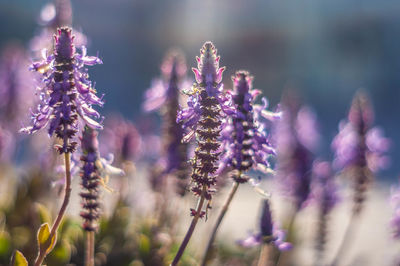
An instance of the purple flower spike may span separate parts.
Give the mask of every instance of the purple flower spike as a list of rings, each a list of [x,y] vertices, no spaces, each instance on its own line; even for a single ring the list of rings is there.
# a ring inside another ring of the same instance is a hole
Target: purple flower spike
[[[309,197],[311,184],[311,174],[313,158],[313,153],[318,143],[319,135],[316,129],[316,121],[315,116],[310,109],[306,107],[300,108],[295,98],[291,95],[287,95],[284,99],[281,107],[282,111],[282,118],[277,124],[274,134],[277,147],[277,181],[281,188],[284,195],[291,198],[297,210],[303,208]]]
[[[332,147],[335,153],[334,167],[338,169],[342,170],[354,179],[354,187],[355,191],[354,198],[354,210],[357,214],[361,211],[362,205],[365,199],[365,192],[374,174],[388,165],[389,160],[385,153],[389,148],[391,142],[383,136],[382,129],[376,128],[372,128],[374,114],[369,100],[366,94],[362,92],[358,92],[354,98],[349,113],[347,121],[340,123],[339,132],[332,142]]]
[[[169,174],[174,174],[177,178],[177,191],[180,195],[184,195],[187,189],[188,181],[187,163],[188,159],[188,144],[181,141],[184,134],[182,126],[182,122],[176,122],[176,118],[182,98],[185,95],[180,94],[180,89],[187,87],[189,83],[186,77],[187,68],[185,59],[182,53],[176,50],[169,51],[161,66],[162,78],[153,81],[153,87],[146,92],[146,100],[143,108],[147,111],[159,110],[163,120],[162,134],[163,146],[163,155],[159,162],[160,170],[153,174],[153,178],[157,179],[162,178]],[[157,180],[153,180],[152,184],[161,184]]]
[[[97,227],[97,221],[99,217],[99,191],[100,177],[98,169],[96,162],[99,158],[97,135],[97,132],[92,129],[86,126],[83,132],[81,140],[82,154],[81,160],[83,163],[81,174],[82,180],[81,184],[84,191],[80,193],[82,200],[82,204],[83,210],[80,215],[84,220],[83,229],[87,231],[96,231]]]
[[[183,128],[189,131],[182,140],[188,141],[194,136],[196,136],[197,145],[192,163],[193,169],[192,173],[193,191],[195,195],[205,197],[209,202],[211,199],[211,195],[215,190],[211,188],[216,182],[215,174],[218,168],[218,163],[220,155],[220,143],[219,138],[222,127],[222,118],[229,114],[235,113],[231,98],[223,94],[221,81],[224,68],[219,68],[219,56],[217,56],[217,51],[211,42],[206,42],[201,49],[201,57],[197,58],[198,68],[193,70],[197,81],[193,86],[191,90],[185,92],[189,96],[188,103],[188,107],[183,109],[178,113],[177,122],[183,122]],[[197,214],[192,208],[192,215],[199,215],[202,217],[204,213]]]
[[[95,95],[96,91],[89,80],[85,65],[101,64],[101,60],[96,57],[90,57],[86,55],[86,49],[82,48],[82,55],[75,52],[74,39],[71,29],[67,27],[63,27],[58,30],[58,35],[54,35],[55,41],[55,53],[48,55],[45,49],[43,52],[43,60],[32,64],[31,69],[40,73],[43,75],[43,88],[38,88],[41,102],[38,107],[36,113],[32,113],[32,121],[33,125],[22,129],[20,131],[32,134],[48,125],[48,130],[49,136],[55,135],[59,138],[63,140],[63,144],[58,147],[59,153],[73,152],[76,148],[76,142],[68,142],[75,136],[78,129],[79,116],[83,122],[90,127],[96,129],[102,129],[102,125],[95,121],[93,118],[100,118],[100,114],[92,108],[93,103],[102,107],[103,101]]]
[[[247,239],[241,240],[237,242],[240,246],[248,248],[263,244],[264,243],[268,244],[271,243],[275,245],[279,250],[284,251],[290,250],[292,248],[292,244],[288,242],[285,242],[286,235],[284,231],[280,230],[274,222],[273,224],[272,217],[270,208],[270,204],[268,199],[264,199],[262,203],[262,212],[260,222],[260,233],[255,234],[251,234]]]
[[[270,143],[268,136],[265,131],[265,125],[260,121],[261,113],[266,106],[262,106],[254,104],[255,99],[261,92],[252,88],[252,83],[253,77],[246,71],[238,71],[232,78],[234,85],[234,90],[228,93],[232,94],[233,101],[237,109],[236,117],[229,117],[223,125],[224,129],[222,133],[223,144],[225,152],[222,158],[218,172],[222,172],[227,167],[232,167],[235,171],[232,176],[236,182],[240,183],[247,182],[248,178],[242,175],[242,173],[254,168],[262,171],[268,173],[272,172],[268,160],[270,156],[275,154],[275,150]],[[280,115],[274,114],[271,119],[274,120]],[[266,103],[265,97],[262,101]]]

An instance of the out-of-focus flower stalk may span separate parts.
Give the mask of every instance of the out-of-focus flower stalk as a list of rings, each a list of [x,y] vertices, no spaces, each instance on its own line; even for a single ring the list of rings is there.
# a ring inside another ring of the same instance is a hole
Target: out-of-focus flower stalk
[[[339,132],[332,142],[332,146],[335,152],[335,159],[334,163],[337,168],[342,171],[343,175],[347,176],[352,179],[354,192],[353,197],[353,209],[349,224],[347,228],[343,239],[332,264],[336,266],[343,257],[354,234],[354,230],[357,226],[362,209],[365,204],[366,192],[376,172],[388,165],[388,159],[384,154],[389,148],[390,144],[389,140],[383,137],[382,129],[372,128],[374,117],[373,110],[368,96],[363,92],[357,92],[353,100],[348,116],[348,121],[340,124]]]
[[[226,120],[222,134],[224,151],[218,172],[219,173],[228,168],[232,169],[231,175],[234,181],[232,188],[220,212],[211,234],[201,265],[206,265],[210,259],[212,247],[219,227],[240,184],[247,182],[249,178],[244,174],[249,170],[252,169],[260,170],[265,173],[269,173],[273,172],[270,168],[268,160],[270,156],[276,153],[269,142],[268,137],[265,131],[265,125],[260,121],[262,114],[267,106],[266,98],[262,98],[263,105],[257,105],[254,103],[256,98],[261,92],[252,88],[252,83],[253,77],[246,71],[237,71],[232,78],[234,85],[234,90],[229,92],[232,96],[236,109],[236,115]],[[273,120],[279,119],[279,114],[269,112],[272,116],[266,117]]]
[[[212,195],[215,191],[211,187],[215,185],[216,181],[215,173],[218,168],[220,142],[218,139],[220,135],[222,119],[225,114],[234,114],[234,110],[231,105],[231,101],[222,92],[222,74],[225,69],[224,67],[220,68],[219,63],[220,58],[217,54],[217,50],[211,42],[206,42],[200,51],[202,56],[197,57],[198,68],[192,68],[195,75],[196,81],[191,90],[186,92],[189,96],[188,103],[188,107],[180,111],[177,118],[177,122],[183,121],[183,128],[190,130],[183,138],[184,141],[188,141],[194,136],[196,136],[197,147],[192,162],[193,169],[191,178],[193,184],[192,191],[199,199],[196,209],[191,209],[191,214],[193,218],[189,228],[171,265],[177,265],[193,233],[199,219],[205,216],[207,211],[210,207],[210,203]],[[203,209],[204,201],[208,201],[205,212]]]
[[[145,102],[142,108],[146,111],[151,111],[158,110],[162,117],[162,150],[163,156],[158,162],[159,167],[154,172],[152,176],[152,182],[153,188],[159,192],[164,185],[167,174],[176,176],[177,193],[183,196],[187,190],[188,184],[188,155],[188,144],[181,141],[185,131],[182,127],[182,121],[177,122],[176,118],[184,95],[179,92],[186,86],[190,86],[186,76],[187,68],[184,56],[179,50],[170,50],[167,54],[161,66],[161,70],[162,74],[160,78],[153,80],[152,87],[145,93]]]

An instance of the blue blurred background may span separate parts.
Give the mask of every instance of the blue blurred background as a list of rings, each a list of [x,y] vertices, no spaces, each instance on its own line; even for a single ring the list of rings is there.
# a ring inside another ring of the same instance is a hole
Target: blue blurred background
[[[282,92],[287,88],[297,89],[306,103],[312,106],[317,113],[323,138],[321,156],[330,159],[330,142],[336,133],[339,121],[345,118],[354,92],[362,87],[370,93],[376,113],[376,124],[384,128],[387,136],[394,142],[391,150],[392,166],[381,177],[394,180],[400,171],[400,166],[395,163],[400,157],[398,149],[400,127],[396,113],[400,113],[399,95],[400,79],[400,3],[394,0],[379,1],[373,0],[338,0],[334,1],[320,0],[287,1],[247,0],[166,0],[162,1],[150,0],[81,0],[72,2],[74,27],[80,30],[90,38],[89,54],[99,53],[105,64],[90,69],[91,79],[95,80],[99,91],[106,93],[105,113],[120,112],[126,117],[136,121],[140,120],[143,93],[150,85],[151,79],[159,74],[159,67],[164,54],[170,47],[179,47],[185,52],[189,66],[195,66],[195,57],[204,41],[210,40],[214,42],[221,56],[221,64],[227,66],[224,81],[226,87],[231,87],[230,76],[238,69],[248,69],[255,77],[254,86],[263,90],[273,107],[279,102]],[[37,22],[41,8],[49,1],[39,0],[0,0],[0,49],[11,40],[17,40],[27,46],[30,39],[41,30]]]

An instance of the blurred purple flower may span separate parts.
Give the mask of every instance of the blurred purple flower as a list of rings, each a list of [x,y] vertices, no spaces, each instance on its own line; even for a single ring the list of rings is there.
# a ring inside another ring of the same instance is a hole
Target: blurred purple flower
[[[31,97],[32,85],[33,76],[27,67],[29,63],[23,47],[16,43],[9,43],[4,49],[0,61],[0,99],[1,97],[0,106],[0,122],[3,127],[13,132],[16,131],[33,102]]]
[[[318,212],[318,222],[316,238],[316,249],[318,250],[319,256],[322,256],[322,253],[325,247],[327,232],[328,215],[336,204],[337,204],[339,199],[338,194],[338,188],[334,180],[334,174],[331,167],[330,163],[322,161],[316,161],[313,166],[313,178],[312,189],[313,203],[317,204]]]
[[[159,110],[163,123],[162,127],[163,155],[158,162],[162,168],[161,173],[154,173],[153,178],[166,178],[164,176],[172,173],[178,178],[177,189],[179,194],[184,195],[188,184],[187,162],[188,158],[187,152],[188,144],[181,141],[184,133],[182,126],[182,122],[176,122],[176,117],[179,110],[180,104],[184,95],[180,94],[180,90],[186,87],[190,86],[186,77],[187,67],[183,54],[177,50],[173,50],[168,52],[161,66],[162,78],[153,81],[153,86],[145,93],[146,99],[143,108],[146,111],[150,111]],[[153,184],[162,183],[153,179]]]
[[[120,117],[121,116],[110,116],[105,120],[105,124],[104,129],[100,135],[100,139],[102,144],[100,148],[103,155],[110,153],[114,154],[118,162],[122,162],[135,159],[138,155],[140,151],[141,147],[141,137],[138,131],[133,123]]]
[[[354,97],[348,116],[348,121],[340,123],[339,132],[334,139],[332,143],[332,147],[335,153],[334,165],[337,169],[342,170],[354,179],[354,187],[355,191],[354,196],[354,212],[359,213],[365,198],[365,192],[374,174],[381,169],[386,167],[389,161],[388,157],[384,154],[389,148],[390,144],[389,140],[383,137],[383,133],[381,129],[377,128],[372,128],[374,112],[366,94],[362,92],[358,92]]]
[[[31,134],[49,125],[48,133],[50,137],[55,133],[57,137],[63,140],[63,144],[58,147],[59,153],[73,152],[76,147],[76,142],[67,143],[75,136],[78,129],[78,115],[82,119],[84,123],[93,128],[102,129],[101,125],[90,117],[100,118],[100,114],[92,108],[93,104],[103,106],[102,100],[95,95],[96,91],[89,80],[85,65],[90,65],[101,64],[102,62],[99,58],[86,55],[86,48],[82,46],[82,54],[76,53],[73,41],[74,39],[70,28],[65,27],[58,30],[58,34],[55,38],[55,50],[54,54],[48,55],[46,50],[43,50],[43,61],[33,63],[31,69],[40,73],[43,75],[43,88],[38,88],[41,102],[37,109],[37,113],[32,113],[32,121],[33,125],[20,130],[22,131]]]
[[[283,100],[281,107],[282,113],[282,119],[278,122],[274,132],[274,138],[276,142],[277,150],[277,181],[284,195],[292,199],[297,210],[302,209],[309,197],[311,182],[311,174],[313,158],[313,154],[318,144],[319,138],[319,134],[316,128],[316,118],[314,113],[307,107],[300,108],[298,101],[293,95],[288,95]]]
[[[285,242],[286,235],[284,231],[280,230],[276,224],[272,222],[272,217],[270,207],[269,200],[265,199],[264,198],[262,206],[262,212],[260,222],[260,233],[254,234],[250,234],[247,239],[236,241],[240,246],[248,248],[260,245],[264,243],[273,243],[279,250],[284,251],[290,250],[292,248],[292,244],[288,242]]]
[[[339,132],[332,142],[332,147],[335,152],[335,157],[334,166],[339,169],[342,169],[354,167],[367,167],[374,173],[382,169],[387,167],[389,160],[385,153],[390,148],[390,140],[383,137],[383,130],[376,127],[372,128],[373,120],[373,111],[369,100],[366,94],[360,92],[355,95],[348,117],[348,121],[339,123]]]
[[[231,115],[235,113],[231,97],[226,96],[222,91],[222,74],[225,68],[219,68],[219,62],[220,58],[217,54],[217,50],[211,42],[206,42],[200,50],[201,56],[197,58],[198,68],[192,68],[195,74],[196,80],[191,90],[185,92],[189,96],[188,103],[188,107],[179,111],[177,118],[177,123],[181,122],[184,129],[189,130],[182,140],[189,141],[195,134],[197,145],[194,158],[192,160],[193,171],[192,172],[193,191],[195,195],[203,197],[210,201],[214,191],[211,187],[215,185],[216,181],[215,173],[218,168],[218,164],[220,153],[220,143],[219,139],[222,128],[222,118],[227,115]],[[192,208],[192,215],[200,215],[201,217],[206,213],[202,212],[199,214]]]
[[[266,173],[272,172],[268,160],[271,155],[275,155],[275,151],[270,143],[269,138],[266,132],[264,123],[259,120],[262,116],[261,112],[264,111],[268,104],[265,98],[262,97],[263,105],[257,105],[254,103],[256,98],[261,92],[252,88],[252,83],[253,77],[246,71],[238,71],[232,78],[234,85],[234,90],[229,92],[232,96],[234,104],[236,105],[237,111],[236,116],[226,119],[223,125],[224,129],[222,133],[223,146],[225,151],[221,160],[218,172],[222,172],[226,167],[231,167],[238,172],[233,174],[234,180],[239,183],[247,182],[248,178],[242,175],[242,172],[248,171],[251,167]],[[279,114],[270,112],[268,118],[274,120],[279,119]]]

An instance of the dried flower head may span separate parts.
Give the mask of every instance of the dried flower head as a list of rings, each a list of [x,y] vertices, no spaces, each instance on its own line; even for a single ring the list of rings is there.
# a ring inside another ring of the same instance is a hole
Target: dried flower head
[[[102,100],[95,95],[96,91],[89,80],[85,65],[90,65],[101,64],[102,62],[99,58],[86,55],[86,48],[82,46],[82,54],[75,52],[74,39],[71,29],[67,27],[58,29],[58,33],[55,37],[55,49],[54,54],[48,55],[46,50],[43,50],[43,60],[32,64],[31,69],[40,73],[43,75],[43,87],[38,89],[41,102],[37,109],[37,113],[32,113],[32,126],[21,129],[21,131],[31,134],[49,125],[48,130],[49,136],[55,135],[64,142],[58,147],[59,153],[73,152],[77,146],[75,141],[70,142],[76,134],[78,128],[79,116],[84,123],[93,128],[98,129],[102,128],[101,124],[90,117],[99,118],[100,114],[92,108],[93,104],[103,106]]]
[[[225,150],[220,165],[219,172],[223,171],[226,167],[230,167],[235,170],[232,176],[236,182],[240,183],[247,182],[248,178],[242,174],[252,168],[259,170],[265,173],[271,173],[269,161],[270,156],[276,153],[270,142],[269,137],[266,132],[266,126],[260,119],[263,115],[262,110],[269,114],[268,119],[277,120],[281,114],[266,111],[268,104],[266,99],[262,98],[263,105],[258,105],[254,103],[256,98],[261,92],[252,88],[252,83],[253,77],[246,71],[238,71],[232,78],[234,85],[234,90],[230,92],[237,110],[236,116],[225,120],[224,129],[222,133],[223,145]]]
[[[195,74],[196,80],[191,90],[185,92],[188,96],[188,107],[183,109],[178,113],[177,122],[182,122],[183,128],[188,131],[182,140],[188,141],[194,136],[196,136],[197,147],[192,162],[193,169],[192,174],[192,180],[193,184],[192,189],[195,195],[204,197],[210,201],[211,195],[215,190],[211,188],[216,182],[215,172],[217,171],[220,153],[219,149],[221,145],[219,139],[220,133],[222,129],[222,118],[227,114],[231,115],[235,113],[234,108],[232,108],[231,99],[226,96],[222,91],[222,74],[225,68],[219,68],[219,62],[220,58],[217,54],[217,51],[211,42],[206,42],[200,51],[202,56],[197,57],[198,68],[192,68]],[[192,209],[192,215],[197,215],[196,211]],[[203,216],[204,212],[199,215]]]

